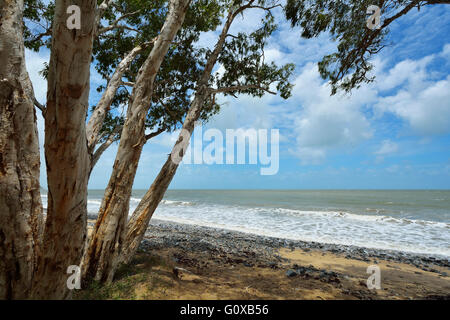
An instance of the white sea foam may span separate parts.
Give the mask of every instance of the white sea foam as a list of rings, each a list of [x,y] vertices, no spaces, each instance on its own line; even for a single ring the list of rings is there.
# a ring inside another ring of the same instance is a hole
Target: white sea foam
[[[162,200],[160,204],[161,205],[166,205],[183,206],[191,206],[195,205],[195,203],[186,201],[180,201],[166,200]]]
[[[361,210],[361,213],[349,212],[342,210],[320,210],[298,209],[264,206],[236,205],[164,199],[153,216],[158,219],[196,225],[213,227],[287,239],[351,245],[373,248],[398,250],[419,253],[444,255],[450,257],[450,224],[443,221],[431,221],[424,219],[413,219],[403,215],[397,216],[388,214],[386,209]],[[96,215],[101,204],[101,198],[89,198],[88,203],[88,212]],[[140,197],[131,197],[130,202],[130,215],[140,202]],[[42,200],[46,208],[47,198],[43,195]]]
[[[368,247],[373,248],[398,250],[412,252],[450,256],[450,224],[442,222],[409,219],[375,215],[367,215],[333,211],[307,211],[279,208],[252,208],[236,206],[212,205],[199,205],[194,208],[187,206],[182,209],[165,206],[160,206],[154,216],[158,219],[226,229],[295,240],[311,241]]]

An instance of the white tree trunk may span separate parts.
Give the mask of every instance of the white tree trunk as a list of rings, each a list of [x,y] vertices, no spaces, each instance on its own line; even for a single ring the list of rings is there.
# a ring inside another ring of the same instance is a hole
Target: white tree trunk
[[[35,113],[33,101],[34,96],[32,86],[25,65],[24,48],[22,24],[24,4],[22,0],[0,0],[0,148],[0,299],[20,299],[29,298],[36,263],[42,218],[42,210],[39,183],[39,172],[40,168],[39,147]]]
[[[137,55],[143,50],[143,46],[138,46],[133,49],[118,65],[105,90],[102,96],[90,118],[86,128],[86,133],[88,141],[88,150],[90,154],[93,154],[99,138],[99,134],[106,116],[110,108],[117,90],[122,83],[122,79],[123,75]]]
[[[127,112],[127,117],[122,132],[119,146],[111,177],[104,196],[97,221],[90,240],[88,249],[83,260],[83,277],[87,280],[93,279],[103,282],[110,282],[113,278],[121,251],[128,213],[130,196],[142,148],[145,142],[145,121],[152,97],[154,81],[161,64],[172,42],[183,23],[185,15],[189,6],[190,0],[171,0],[169,6],[169,12],[160,34],[155,42],[152,50],[138,74]]]
[[[52,38],[52,46],[48,79],[47,108],[45,118],[45,151],[47,166],[48,188],[48,207],[42,251],[39,261],[34,298],[66,298],[69,292],[66,285],[67,277],[67,268],[72,265],[79,266],[86,237],[87,203],[87,184],[90,167],[87,146],[85,118],[87,114],[90,83],[90,69],[92,58],[93,41],[96,28],[95,24],[97,0],[57,0],[56,4]],[[66,23],[69,16],[66,12],[70,5],[78,5],[81,10],[81,29],[69,30]]]
[[[163,197],[176,173],[180,162],[173,162],[171,156],[169,156],[150,188],[146,193],[133,214],[127,226],[127,232],[123,247],[123,252],[120,258],[120,263],[128,263],[136,252],[148,226],[151,218]],[[172,155],[179,150],[186,150],[182,147],[187,147],[195,126],[196,121],[199,119],[204,105],[209,95],[208,82],[212,74],[213,69],[220,53],[223,49],[226,37],[236,15],[243,9],[242,8],[234,12],[230,12],[228,16],[225,24],[213,51],[207,61],[198,84],[198,88],[183,124],[182,131],[172,150]],[[180,154],[181,159],[185,154]]]
[[[120,257],[120,263],[128,263],[134,255],[140,244],[153,214],[161,201],[176,173],[179,163],[172,161],[170,154],[169,156],[150,188],[146,193],[135,210],[127,226],[127,231],[124,241],[122,253]],[[180,146],[188,144],[185,139],[189,140],[194,129],[195,123],[200,118],[202,102],[205,101],[206,95],[197,95],[183,125],[183,137],[180,136],[173,148],[172,154],[177,150],[185,150]]]

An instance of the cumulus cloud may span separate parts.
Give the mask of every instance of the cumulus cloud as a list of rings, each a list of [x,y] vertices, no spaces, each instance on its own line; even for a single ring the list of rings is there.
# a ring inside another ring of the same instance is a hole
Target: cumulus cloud
[[[376,151],[375,152],[376,155],[385,155],[394,153],[398,151],[398,144],[388,139],[383,141],[382,142],[380,148]]]
[[[36,99],[40,102],[44,104],[46,103],[47,86],[47,82],[39,73],[44,67],[44,63],[49,61],[49,53],[45,52],[37,53],[26,49],[25,53],[27,69],[30,79],[32,82],[35,95]],[[40,154],[41,163],[40,172],[40,182],[42,187],[46,188],[46,172],[44,147],[45,131],[45,121],[40,111],[36,110],[37,120],[37,125],[39,138]]]
[[[389,139],[387,139],[382,141],[380,146],[379,147],[374,153],[376,156],[375,163],[379,163],[383,162],[385,157],[392,154],[397,152],[399,148],[397,143],[394,142]]]
[[[330,96],[330,88],[320,77],[315,64],[309,63],[302,71],[295,81],[294,96],[295,105],[293,111],[295,120],[292,129],[295,133],[296,146],[290,150],[305,164],[310,163],[318,163],[324,159],[328,151],[338,147],[348,148],[356,145],[362,141],[372,137],[373,131],[368,120],[362,111],[360,107],[370,102],[375,98],[375,93],[368,89],[358,91],[352,96]]]
[[[450,43],[448,44],[446,44],[443,49],[441,55],[443,57],[450,61]]]
[[[35,95],[38,101],[44,104],[46,100],[47,88],[47,81],[38,73],[43,70],[45,63],[48,63],[49,59],[49,52],[42,52],[38,53],[27,49],[25,52],[27,70],[29,74],[31,80],[33,84]]]
[[[319,76],[316,64],[310,62],[302,69],[300,74],[295,81],[293,109],[289,110],[290,116],[294,118],[292,129],[296,135],[295,140],[296,146],[290,149],[305,164],[317,164],[324,160],[328,152],[338,148],[343,149],[357,145],[363,141],[372,138],[375,130],[377,120],[385,113],[393,114],[400,120],[406,123],[411,132],[422,139],[433,135],[450,133],[450,76],[444,79],[438,79],[438,74],[429,69],[437,57],[446,56],[450,45],[445,45],[441,53],[433,54],[417,60],[406,59],[398,62],[391,68],[387,68],[387,61],[377,60],[377,82],[363,86],[359,90],[354,90],[351,96],[330,96],[330,88]],[[382,160],[383,155],[397,151],[398,146],[389,140],[385,140],[377,152],[378,160]],[[367,110],[371,111],[376,117],[369,117]]]
[[[439,56],[444,56],[448,50],[449,46],[447,44],[439,55],[431,55],[419,60],[406,60],[399,63],[392,69],[379,77],[378,88],[380,91],[387,90],[391,90],[399,86],[398,90],[391,94],[380,97],[374,107],[376,111],[383,113],[387,112],[393,114],[407,123],[415,134],[422,136],[427,136],[450,133],[450,76],[439,80],[435,79],[436,75],[429,69],[430,64]]]

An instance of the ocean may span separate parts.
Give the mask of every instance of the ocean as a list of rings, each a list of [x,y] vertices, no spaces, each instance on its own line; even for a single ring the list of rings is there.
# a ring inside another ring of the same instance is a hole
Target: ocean
[[[271,190],[169,190],[153,217],[162,220],[220,228],[288,239],[361,246],[371,248],[390,249],[450,257],[450,190]],[[88,211],[93,214],[97,213],[104,190],[89,190]],[[146,190],[134,190],[130,204],[131,214]],[[43,201],[45,207],[46,199],[44,194]]]

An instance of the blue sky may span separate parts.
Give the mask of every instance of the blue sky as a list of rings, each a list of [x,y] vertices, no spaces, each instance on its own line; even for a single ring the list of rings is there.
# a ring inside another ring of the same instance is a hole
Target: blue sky
[[[295,62],[296,70],[292,80],[295,85],[292,98],[286,101],[270,95],[260,99],[242,96],[236,99],[221,97],[222,109],[203,129],[216,128],[222,131],[229,129],[280,129],[280,171],[274,176],[261,176],[259,165],[182,165],[171,185],[172,189],[417,189],[450,189],[450,6],[441,5],[421,8],[420,12],[414,11],[393,23],[389,37],[390,46],[386,48],[374,59],[376,82],[362,87],[348,95],[330,96],[330,87],[318,76],[317,63],[323,55],[333,52],[335,44],[325,35],[309,40],[299,38],[299,29],[291,29],[288,23],[282,21],[279,13],[280,28],[267,44],[266,58],[281,64]],[[176,138],[176,134],[164,134],[154,139],[144,147],[134,187],[138,189],[148,189],[167,156]],[[27,52],[27,66],[35,88],[37,98],[44,103],[47,83],[37,74],[50,54],[44,50],[39,53]],[[118,146],[114,144],[103,156],[93,172],[89,187],[93,189],[103,189],[107,184]],[[255,9],[236,21],[232,31],[250,31],[262,13]],[[100,98],[94,88],[103,81],[93,70],[92,75],[91,106]],[[212,32],[203,36],[200,45],[214,46],[217,34]],[[46,187],[45,162],[42,157],[41,184]],[[43,139],[43,120],[39,117],[38,126],[42,145]]]

